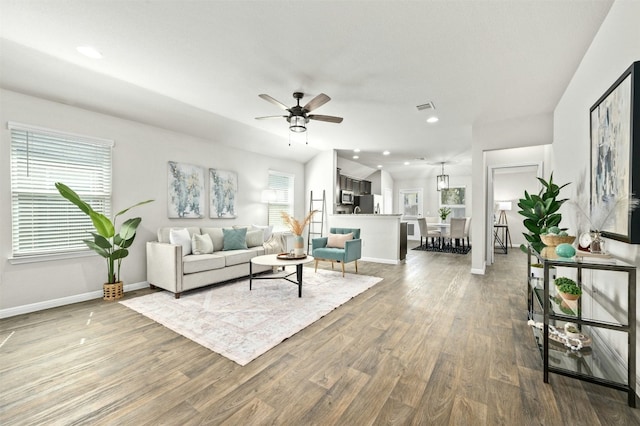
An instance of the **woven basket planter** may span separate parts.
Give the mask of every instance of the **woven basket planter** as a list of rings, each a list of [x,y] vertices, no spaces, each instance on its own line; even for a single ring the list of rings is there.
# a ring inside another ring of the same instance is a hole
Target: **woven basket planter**
[[[123,285],[122,281],[111,284],[103,284],[103,299],[109,301],[117,300],[123,297]]]

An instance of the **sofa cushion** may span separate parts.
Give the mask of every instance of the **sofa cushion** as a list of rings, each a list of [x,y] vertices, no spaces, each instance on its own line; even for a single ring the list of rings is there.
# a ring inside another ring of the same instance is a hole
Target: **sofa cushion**
[[[223,244],[223,251],[232,250],[236,250],[247,249],[246,238],[247,229],[245,228],[236,229],[230,228],[223,228],[223,235],[224,239]]]
[[[224,268],[226,265],[225,257],[217,254],[204,254],[200,255],[190,255],[183,258],[183,273],[188,274],[211,270]]]
[[[262,230],[253,230],[251,231],[247,231],[246,236],[246,242],[247,248],[262,246],[263,243],[264,233]]]
[[[191,243],[191,239],[188,230],[183,228],[184,229],[171,229],[169,233],[169,241],[171,244],[180,245],[182,246],[182,256],[190,255],[192,250]]]
[[[353,239],[353,233],[343,234],[332,234],[330,233],[328,237],[327,244],[327,248],[337,248],[344,249],[346,241]]]
[[[269,240],[270,239],[273,232],[273,225],[263,225],[265,226],[259,225],[252,225],[251,230],[262,230],[263,232],[263,242],[265,242]]]
[[[202,227],[201,231],[204,235],[205,233],[209,235],[213,243],[214,247],[214,252],[223,250],[224,239],[223,234],[222,228],[206,227]]]
[[[257,252],[252,249],[247,250],[232,250],[217,252],[225,258],[225,263],[227,267],[240,264],[247,263],[251,260],[250,259],[256,256]]]
[[[191,242],[192,244],[192,253],[196,255],[205,254],[209,254],[213,253],[214,249],[213,243],[209,234],[206,233],[201,235],[197,234],[193,234]]]
[[[157,229],[157,234],[158,242],[165,243],[170,243],[170,229],[185,229],[189,232],[190,238],[195,233],[200,235],[200,229],[197,227],[162,227]]]

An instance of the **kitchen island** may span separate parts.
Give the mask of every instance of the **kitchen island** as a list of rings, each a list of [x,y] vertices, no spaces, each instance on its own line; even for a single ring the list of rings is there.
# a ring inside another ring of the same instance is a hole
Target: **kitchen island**
[[[362,248],[362,260],[380,263],[397,264],[402,262],[406,259],[407,243],[406,222],[401,222],[402,215],[398,214],[337,214],[328,216],[328,223],[330,228],[358,228],[361,230]]]

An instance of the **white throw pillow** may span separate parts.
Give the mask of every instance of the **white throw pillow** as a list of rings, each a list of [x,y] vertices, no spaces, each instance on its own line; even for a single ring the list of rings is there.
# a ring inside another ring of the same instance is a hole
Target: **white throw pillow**
[[[191,242],[192,246],[192,252],[194,255],[205,254],[209,254],[213,253],[214,247],[213,243],[209,234],[203,234],[201,235],[197,234],[193,234]]]
[[[332,248],[339,248],[343,249],[345,246],[345,242],[353,239],[353,233],[343,234],[332,234],[330,233],[328,237],[327,246],[325,247]]]
[[[260,246],[262,246],[263,242],[263,231],[261,230],[251,230],[246,233],[246,243],[248,248]]]
[[[192,249],[191,244],[191,239],[188,231],[184,228],[180,229],[171,229],[170,231],[169,240],[171,244],[182,245],[182,255],[185,256],[191,254]]]
[[[268,225],[264,226],[260,225],[252,225],[252,230],[262,230],[263,232],[263,242],[264,242],[268,241],[271,237],[273,230],[273,225]]]

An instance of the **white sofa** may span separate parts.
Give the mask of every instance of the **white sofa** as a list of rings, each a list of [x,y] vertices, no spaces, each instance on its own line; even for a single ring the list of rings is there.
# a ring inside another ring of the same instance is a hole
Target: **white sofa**
[[[284,251],[284,235],[278,233],[274,234],[265,242],[262,234],[258,244],[255,237],[256,229],[247,231],[247,249],[240,249],[224,250],[223,228],[202,227],[187,227],[190,236],[208,234],[213,242],[213,254],[190,254],[183,256],[183,245],[170,243],[170,231],[178,227],[164,227],[157,230],[158,241],[147,242],[146,248],[147,258],[147,280],[152,288],[158,287],[174,293],[175,298],[179,298],[182,292],[216,283],[247,276],[250,272],[249,260],[258,255],[277,253]],[[263,272],[272,268],[253,264],[253,272]]]

